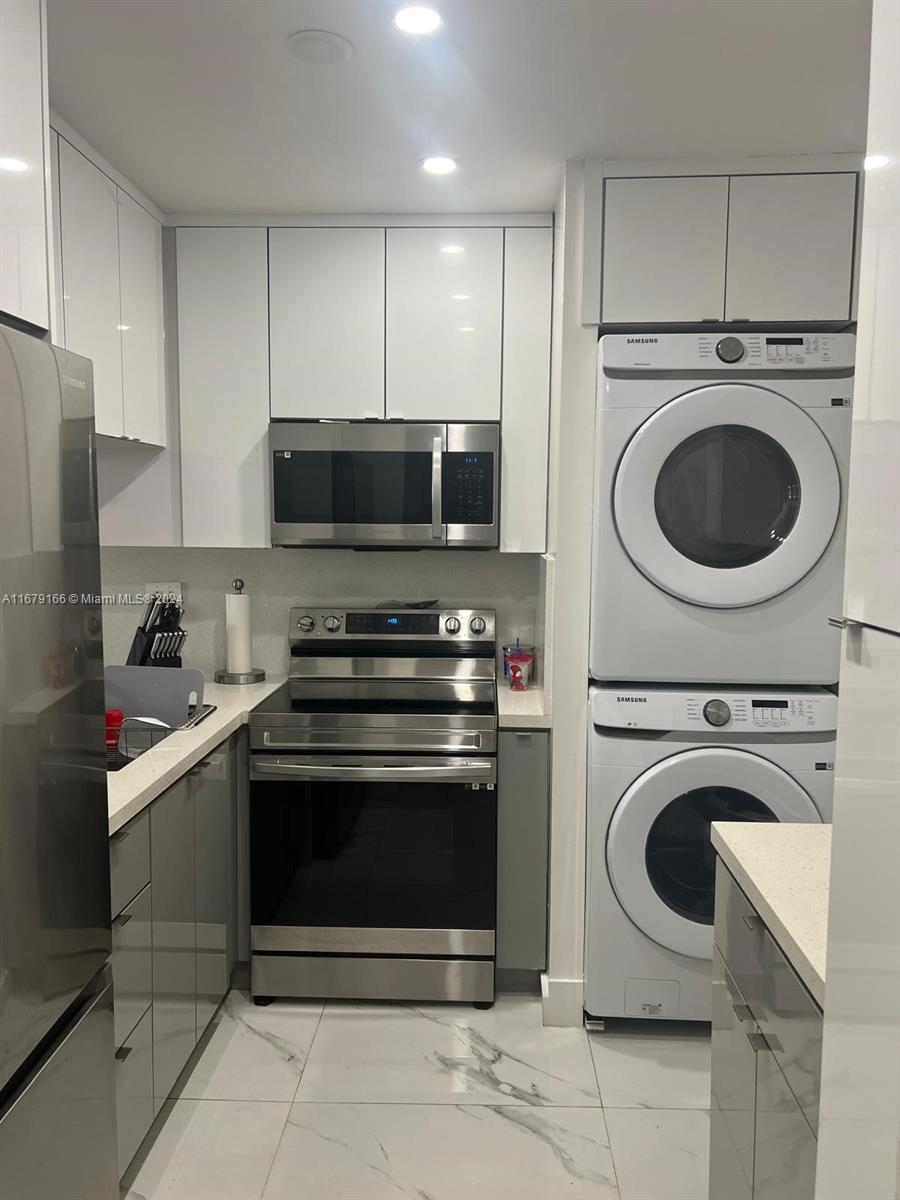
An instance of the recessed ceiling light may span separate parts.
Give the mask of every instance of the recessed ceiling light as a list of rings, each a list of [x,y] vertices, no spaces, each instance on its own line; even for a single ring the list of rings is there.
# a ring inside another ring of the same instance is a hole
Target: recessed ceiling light
[[[415,35],[425,35],[436,31],[442,23],[440,15],[433,9],[422,6],[408,6],[400,9],[395,15],[394,24],[403,32]]]
[[[10,157],[0,158],[0,169],[10,172],[17,173],[27,170],[28,164],[22,160]]]
[[[441,252],[446,254],[453,255],[464,253],[464,247],[460,245],[452,244],[441,246]]]
[[[469,294],[461,293],[451,294],[451,299],[457,301],[465,301],[471,299],[471,297]]]
[[[451,174],[457,170],[457,164],[455,160],[449,157],[437,156],[432,156],[421,159],[419,163],[420,167],[427,173],[438,175],[442,175]]]
[[[288,44],[292,53],[302,61],[309,64],[324,65],[335,65],[348,61],[354,55],[354,46],[345,38],[332,32],[323,30],[302,30],[291,35],[288,39]]]
[[[890,160],[887,155],[879,154],[867,155],[864,160],[864,169],[869,170],[877,169],[887,165]]]

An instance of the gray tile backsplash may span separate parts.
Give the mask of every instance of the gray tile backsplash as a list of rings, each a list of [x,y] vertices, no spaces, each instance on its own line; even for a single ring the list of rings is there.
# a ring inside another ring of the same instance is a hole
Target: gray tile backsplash
[[[298,604],[322,605],[332,602],[365,605],[386,599],[415,600],[437,597],[442,604],[493,607],[498,613],[498,643],[521,639],[538,646],[538,683],[542,676],[543,630],[535,630],[535,614],[541,607],[542,580],[540,555],[508,555],[493,551],[354,552],[349,550],[208,549],[108,547],[101,551],[103,594],[140,594],[151,581],[180,581],[186,608],[183,626],[188,632],[183,664],[202,670],[209,680],[224,663],[224,597],[234,577],[242,577],[252,598],[253,663],[271,673],[286,672],[288,608]],[[139,605],[106,603],[103,614],[106,663],[124,663],[141,609]]]

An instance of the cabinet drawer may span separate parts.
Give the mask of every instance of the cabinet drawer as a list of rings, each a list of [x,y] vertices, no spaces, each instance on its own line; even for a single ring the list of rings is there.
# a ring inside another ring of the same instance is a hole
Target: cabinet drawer
[[[150,882],[150,852],[149,813],[146,811],[109,838],[111,914],[115,916]]]
[[[112,921],[112,966],[114,985],[115,1046],[121,1046],[149,1007],[152,999],[151,912],[151,888],[149,884]]]
[[[151,1126],[154,1115],[153,1088],[153,1061],[152,1010],[148,1009],[125,1043],[116,1051],[116,1106],[118,1141],[118,1171],[121,1178]]]

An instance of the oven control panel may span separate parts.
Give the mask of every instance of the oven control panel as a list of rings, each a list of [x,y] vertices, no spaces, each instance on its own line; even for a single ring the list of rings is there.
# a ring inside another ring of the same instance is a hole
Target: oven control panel
[[[824,689],[813,688],[803,691],[794,689],[780,690],[769,688],[713,691],[699,688],[672,690],[662,688],[612,687],[594,688],[591,694],[592,718],[595,726],[662,731],[706,732],[712,742],[717,736],[765,733],[830,732],[837,728],[837,697]]]
[[[374,608],[347,609],[337,606],[322,608],[295,608],[291,609],[289,641],[293,644],[328,641],[335,642],[361,640],[409,639],[417,642],[456,643],[468,641],[491,642],[495,639],[496,618],[494,610]]]

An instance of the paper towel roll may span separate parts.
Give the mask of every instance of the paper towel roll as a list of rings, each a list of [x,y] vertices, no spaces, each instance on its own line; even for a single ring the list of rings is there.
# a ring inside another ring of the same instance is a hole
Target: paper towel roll
[[[251,641],[250,596],[244,593],[226,594],[225,601],[226,661],[227,671],[231,673],[247,673],[252,670]]]

